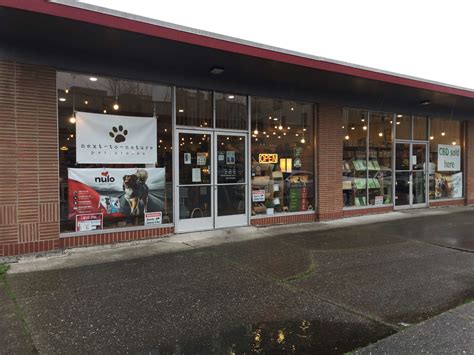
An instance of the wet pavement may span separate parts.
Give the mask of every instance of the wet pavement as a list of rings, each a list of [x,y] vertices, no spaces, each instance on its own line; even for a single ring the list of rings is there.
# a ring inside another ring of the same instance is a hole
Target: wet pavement
[[[94,262],[90,254],[84,253],[86,264],[26,273],[9,273],[7,278],[31,332],[31,340],[40,353],[141,353],[145,354],[190,353],[343,353],[368,345],[465,302],[474,297],[474,209],[461,209],[455,213],[424,212],[405,218],[377,223],[362,223],[363,219],[354,219],[349,227],[326,229],[317,224],[255,230],[255,240],[246,233],[241,242],[188,241],[162,254],[158,248],[168,249],[174,240],[143,247],[143,255],[135,247],[131,257],[116,261],[113,251],[95,252]],[[384,220],[373,216],[371,221]]]

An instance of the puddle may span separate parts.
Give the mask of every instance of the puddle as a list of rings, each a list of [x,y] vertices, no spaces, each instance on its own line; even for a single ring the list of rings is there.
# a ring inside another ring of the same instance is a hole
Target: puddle
[[[238,354],[297,354],[308,353],[341,354],[359,347],[367,345],[392,334],[392,330],[373,327],[367,329],[363,324],[349,323],[330,323],[322,324],[321,321],[301,320],[300,321],[274,322],[264,322],[251,325],[240,326],[228,331],[212,335],[208,338],[204,338],[173,344],[163,345],[155,349],[141,354],[157,355],[166,354],[227,354],[231,355]]]

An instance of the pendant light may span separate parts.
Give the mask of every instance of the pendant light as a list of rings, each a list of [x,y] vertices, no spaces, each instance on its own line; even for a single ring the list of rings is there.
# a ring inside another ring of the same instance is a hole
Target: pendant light
[[[115,102],[113,106],[114,111],[115,110],[119,110],[120,106],[119,108],[118,99],[118,82],[116,79],[115,84]]]
[[[255,115],[255,130],[253,131],[254,135],[258,135],[259,131],[258,130],[258,110],[257,108]]]
[[[76,119],[75,100],[75,93],[74,89],[75,85],[75,75],[73,75],[72,78],[72,85],[71,89],[72,99],[72,114],[70,118],[69,117],[69,121],[71,124],[75,124],[76,123]]]

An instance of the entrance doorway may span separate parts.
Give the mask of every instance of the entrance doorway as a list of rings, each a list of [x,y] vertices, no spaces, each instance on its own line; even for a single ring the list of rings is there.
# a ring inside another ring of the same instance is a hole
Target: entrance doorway
[[[427,207],[427,143],[404,142],[398,141],[395,144],[395,184],[394,182],[395,209],[413,208],[422,207]]]
[[[224,131],[194,130],[178,129],[175,134],[176,147],[175,160],[177,183],[175,190],[176,201],[175,210],[176,221],[175,226],[176,232],[183,232],[205,230],[230,227],[243,226],[248,224],[248,178],[247,135],[243,133],[232,133]]]

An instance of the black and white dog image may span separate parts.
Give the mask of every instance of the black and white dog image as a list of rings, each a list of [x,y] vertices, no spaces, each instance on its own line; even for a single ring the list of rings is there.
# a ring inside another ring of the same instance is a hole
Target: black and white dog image
[[[147,213],[147,209],[149,188],[146,183],[147,177],[148,179],[148,174],[146,170],[137,170],[136,174],[126,175],[123,176],[123,187],[125,194],[124,196],[129,204],[130,208],[130,215],[134,216],[138,216],[140,214],[139,207],[139,202],[142,201],[143,203],[144,209],[143,213]]]

